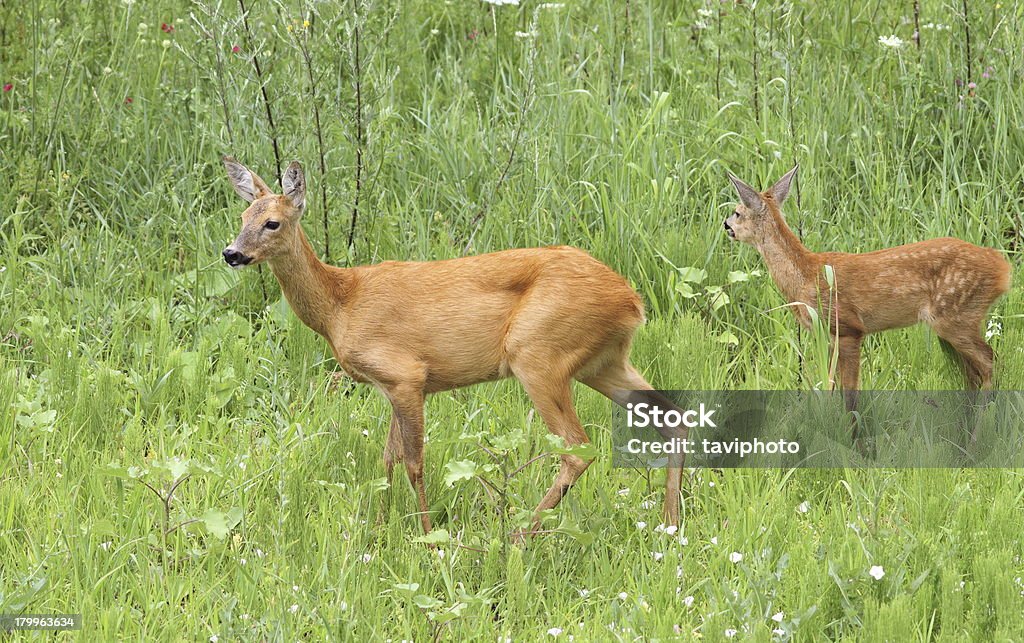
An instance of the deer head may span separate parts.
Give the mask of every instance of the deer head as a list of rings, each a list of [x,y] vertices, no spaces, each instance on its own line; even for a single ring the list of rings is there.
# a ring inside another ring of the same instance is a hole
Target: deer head
[[[223,162],[230,180],[237,194],[250,205],[242,214],[242,227],[237,237],[222,253],[226,262],[233,268],[259,263],[290,252],[294,247],[299,235],[300,220],[304,210],[306,184],[301,166],[297,161],[292,161],[282,178],[283,195],[274,194],[259,176],[230,157],[224,157]]]
[[[798,168],[794,167],[780,179],[767,191],[762,194],[729,172],[729,178],[736,189],[740,199],[737,209],[724,221],[724,227],[730,238],[752,244],[763,238],[777,226],[776,216],[781,217],[780,209],[789,193],[792,181]]]

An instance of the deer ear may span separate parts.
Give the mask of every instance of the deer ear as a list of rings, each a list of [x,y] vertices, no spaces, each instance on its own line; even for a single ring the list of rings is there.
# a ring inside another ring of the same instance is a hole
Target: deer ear
[[[781,206],[789,194],[793,178],[797,175],[798,166],[795,166],[774,184],[771,190],[772,195],[777,205]]]
[[[293,161],[286,170],[282,178],[282,186],[284,190],[284,195],[290,199],[295,207],[302,211],[304,210],[306,189],[306,183],[301,165],[298,161]]]
[[[742,181],[731,173],[728,174],[730,180],[733,184],[743,204],[753,210],[760,210],[764,204],[762,197],[755,189]]]
[[[251,203],[255,200],[271,193],[270,189],[260,177],[238,162],[232,157],[226,156],[222,159],[229,178],[237,194],[246,202]]]

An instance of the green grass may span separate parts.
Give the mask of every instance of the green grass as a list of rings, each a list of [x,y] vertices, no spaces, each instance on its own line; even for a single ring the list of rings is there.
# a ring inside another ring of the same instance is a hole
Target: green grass
[[[550,447],[545,429],[515,381],[435,395],[427,403],[427,484],[436,524],[451,536],[435,550],[422,545],[411,490],[402,474],[383,492],[381,455],[390,410],[367,386],[333,385],[334,363],[324,343],[289,312],[269,271],[228,272],[218,253],[235,235],[241,209],[218,162],[229,152],[274,183],[274,137],[284,160],[303,159],[311,189],[305,227],[317,248],[325,248],[324,212],[333,263],[442,258],[506,248],[564,243],[583,247],[629,278],[646,300],[650,321],[637,335],[634,362],[663,389],[827,387],[825,349],[797,327],[766,275],[730,284],[728,274],[762,267],[752,249],[729,244],[720,227],[733,198],[724,169],[764,185],[799,161],[802,174],[787,217],[813,250],[863,251],[948,234],[1005,250],[1020,273],[1024,166],[1021,4],[969,3],[974,96],[955,82],[967,79],[964,22],[945,2],[923,1],[921,23],[950,24],[949,30],[923,29],[920,51],[911,40],[910,3],[821,1],[744,5],[678,3],[567,2],[563,8],[491,6],[471,1],[321,5],[307,29],[301,3],[252,2],[248,36],[233,2],[77,2],[0,2],[0,112],[0,612],[83,613],[83,640],[537,639],[555,627],[578,640],[703,638],[769,640],[775,627],[796,640],[1022,639],[1024,494],[1019,470],[830,470],[693,472],[686,485],[684,525],[675,537],[658,532],[662,473],[611,468],[608,400],[580,389],[579,412],[602,455],[549,521],[554,533],[519,549],[507,536],[538,501],[555,473],[555,458],[543,458],[511,474]],[[962,383],[932,335],[917,327],[868,340],[862,386],[880,389],[957,389]],[[1023,286],[1018,285],[993,311],[999,388],[1024,386]],[[362,188],[353,249],[347,250],[358,146],[363,148]],[[467,460],[485,466],[500,495],[473,478],[444,484]],[[157,492],[186,470],[166,516]],[[690,299],[679,267],[708,271]],[[496,464],[475,443],[481,433],[503,451]],[[724,285],[729,301],[715,309],[704,287]],[[266,87],[277,129],[268,128],[260,84]],[[877,42],[895,32],[906,42],[898,52]],[[313,102],[302,47],[308,51],[317,93]],[[355,124],[357,78],[363,113]]]

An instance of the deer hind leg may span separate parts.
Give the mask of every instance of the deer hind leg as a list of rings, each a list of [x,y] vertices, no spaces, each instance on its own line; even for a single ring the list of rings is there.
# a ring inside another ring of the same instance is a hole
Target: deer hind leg
[[[517,372],[516,374],[548,428],[551,432],[563,438],[567,446],[574,446],[587,443],[589,439],[578,418],[572,403],[571,392],[571,379],[567,376],[553,377],[547,372]],[[535,509],[533,530],[537,531],[540,527],[540,512],[556,507],[568,491],[590,465],[591,461],[572,454],[562,454],[559,470],[551,486]]]
[[[378,526],[383,524],[386,515],[389,511],[393,474],[395,464],[401,462],[403,458],[403,449],[402,436],[396,413],[392,412],[389,430],[383,455],[383,459],[389,491],[381,495],[381,510],[377,518]]]
[[[416,493],[422,526],[425,533],[431,532],[431,523],[425,490],[423,452],[424,408],[424,395],[422,387],[404,384],[391,387],[386,392],[392,404],[394,416],[399,429],[401,444],[401,456],[404,461],[408,476]],[[387,448],[390,448],[392,431],[389,435],[389,444]]]
[[[631,402],[645,401],[663,408],[675,408],[674,404],[665,397],[655,392],[653,388],[627,360],[621,362],[613,363],[596,373],[580,378],[583,383],[604,395],[620,406],[624,407]],[[663,515],[667,525],[678,526],[679,518],[680,492],[683,460],[682,453],[670,457],[666,481],[665,502]],[[684,425],[680,436],[671,436],[686,439],[687,431]]]
[[[383,461],[385,468],[387,481],[390,487],[392,480],[394,465],[403,461],[403,445],[401,429],[398,422],[398,418],[397,414],[393,412],[391,416],[389,431],[383,455]]]
[[[951,345],[960,358],[969,390],[989,389],[992,385],[994,354],[992,349],[978,333],[965,333],[959,334],[952,333],[940,336]]]
[[[981,335],[980,330],[981,320],[976,323],[960,324],[936,324],[935,329],[937,334],[953,348],[959,357],[964,373],[969,393],[968,401],[972,407],[979,407],[979,402],[977,394],[979,390],[988,391],[992,386],[994,366],[994,352]],[[979,418],[975,417],[970,432],[970,443],[974,444],[977,440]]]

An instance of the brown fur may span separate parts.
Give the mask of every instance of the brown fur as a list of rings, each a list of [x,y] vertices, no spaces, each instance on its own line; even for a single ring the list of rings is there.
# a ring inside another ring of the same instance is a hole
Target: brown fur
[[[1010,289],[1011,268],[1004,256],[994,249],[980,247],[955,238],[934,239],[861,254],[833,252],[816,253],[808,250],[788,227],[780,211],[797,168],[793,169],[769,190],[760,193],[730,174],[741,199],[737,211],[724,222],[731,236],[752,245],[762,254],[771,276],[788,302],[802,304],[790,307],[803,326],[812,324],[806,307],[818,310],[822,319],[828,319],[834,342],[838,341],[838,367],[848,409],[855,409],[862,340],[867,334],[924,322],[955,349],[962,361],[970,390],[991,388],[994,353],[982,337],[982,325],[993,303]],[[824,266],[833,266],[835,290],[831,294],[825,275]]]
[[[571,382],[578,379],[622,405],[633,391],[653,389],[628,362],[632,334],[644,321],[642,301],[622,277],[581,250],[569,247],[520,249],[449,260],[426,262],[387,262],[344,270],[319,261],[300,225],[306,187],[299,165],[293,162],[283,179],[285,195],[273,195],[260,178],[228,157],[224,162],[237,193],[252,204],[242,215],[242,231],[225,253],[240,253],[252,263],[268,262],[298,318],[326,339],[339,365],[355,380],[374,384],[392,404],[393,414],[383,458],[389,482],[396,462],[403,461],[416,492],[424,531],[431,530],[423,476],[423,407],[426,394],[512,376],[520,380],[549,429],[573,446],[589,442],[572,405]],[[535,513],[554,507],[591,462],[576,456],[563,454],[559,472]],[[672,468],[667,485],[666,520],[677,525],[680,469]],[[267,220],[281,224],[277,230],[267,231]]]

